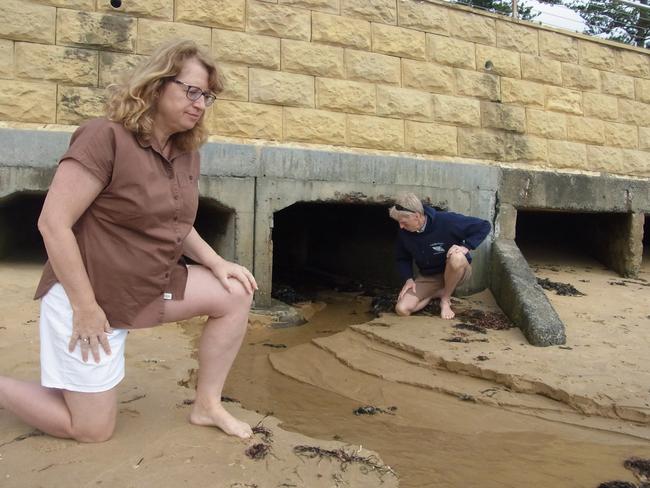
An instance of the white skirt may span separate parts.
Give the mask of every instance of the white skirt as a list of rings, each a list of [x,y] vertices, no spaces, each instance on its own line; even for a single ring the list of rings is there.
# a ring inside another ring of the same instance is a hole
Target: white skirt
[[[73,314],[69,300],[61,284],[57,283],[41,298],[40,317],[40,342],[41,384],[46,387],[61,389],[78,392],[101,392],[110,390],[124,378],[125,370],[124,352],[128,330],[118,329],[107,335],[111,349],[111,355],[107,355],[99,345],[100,362],[96,363],[90,351],[88,362],[83,362],[79,342],[72,353],[67,350],[72,333]]]

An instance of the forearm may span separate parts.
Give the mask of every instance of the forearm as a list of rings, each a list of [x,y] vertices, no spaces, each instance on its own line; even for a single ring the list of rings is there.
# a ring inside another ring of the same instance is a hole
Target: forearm
[[[222,257],[218,255],[214,249],[205,242],[193,227],[183,242],[183,254],[195,261],[207,267],[212,268],[220,263],[224,261]]]
[[[70,228],[51,228],[40,225],[39,229],[42,235],[50,263],[58,280],[64,288],[69,299],[73,310],[78,311],[96,306],[96,299],[85,268],[75,236]]]

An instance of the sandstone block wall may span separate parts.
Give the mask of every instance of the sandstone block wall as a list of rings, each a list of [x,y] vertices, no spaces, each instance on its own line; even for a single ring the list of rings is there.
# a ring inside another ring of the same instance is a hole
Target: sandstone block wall
[[[119,10],[111,7],[108,0],[5,0],[0,7],[0,121],[42,124],[76,124],[103,113],[104,90],[163,41],[173,37],[192,37],[221,63],[227,87],[207,118],[212,135],[332,145],[424,154],[433,157],[471,159],[642,176],[650,176],[650,58],[648,51],[515,21],[434,0],[124,0]]]

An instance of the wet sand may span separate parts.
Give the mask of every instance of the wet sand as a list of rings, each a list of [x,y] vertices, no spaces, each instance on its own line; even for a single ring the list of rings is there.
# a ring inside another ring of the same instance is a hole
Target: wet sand
[[[567,325],[568,349],[529,347],[518,330],[488,331],[489,343],[454,344],[439,340],[452,334],[451,324],[434,317],[399,318],[389,314],[372,321],[368,298],[345,294],[321,296],[328,306],[309,305],[310,321],[304,326],[273,330],[254,321],[223,393],[240,401],[246,419],[260,419],[269,413],[281,422],[275,429],[289,446],[297,434],[303,442],[361,446],[375,452],[398,473],[401,487],[513,487],[517,486],[596,487],[600,482],[616,479],[635,481],[621,463],[629,456],[650,457],[650,429],[645,402],[650,401],[648,344],[650,287],[632,283],[620,284],[621,278],[594,261],[531,252],[528,257],[538,277],[572,284],[586,295],[581,297],[548,296]],[[281,485],[280,476],[299,468],[303,481],[292,474],[296,486],[313,487],[319,470],[331,463],[325,460],[306,467],[285,455],[255,463],[241,455],[243,444],[210,430],[186,425],[184,401],[192,392],[178,383],[191,385],[192,353],[201,326],[197,320],[138,333],[129,338],[127,379],[121,387],[121,409],[115,438],[102,446],[80,446],[73,442],[37,437],[0,446],[0,478],[5,486],[97,485],[98,480],[119,485],[137,479],[136,486],[171,486],[212,482],[212,486]],[[9,375],[37,378],[36,304],[28,300],[39,266],[0,264],[3,293],[0,307],[0,370]],[[0,411],[0,445],[31,430]],[[461,301],[458,305],[489,310],[495,306],[488,292]],[[366,404],[396,411],[370,416],[355,416],[352,411]],[[569,401],[573,398],[590,398],[615,407],[586,412],[583,403]],[[340,482],[330,472],[327,486],[364,486],[367,476]],[[646,259],[640,279],[650,280],[650,266]],[[389,486],[376,480],[366,486]],[[490,359],[478,362],[479,354]]]

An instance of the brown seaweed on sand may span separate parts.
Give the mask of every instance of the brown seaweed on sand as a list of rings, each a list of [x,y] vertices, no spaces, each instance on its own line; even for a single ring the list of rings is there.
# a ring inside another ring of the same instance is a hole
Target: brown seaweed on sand
[[[629,470],[632,471],[639,481],[644,482],[650,482],[650,459],[644,459],[636,457],[632,457],[625,460],[623,464],[624,467]]]
[[[513,323],[501,312],[487,312],[476,309],[468,309],[460,311],[456,315],[456,317],[466,323],[486,329],[500,330],[509,329],[515,327]]]
[[[298,445],[293,448],[295,455],[306,457],[310,459],[321,458],[326,458],[338,460],[341,464],[341,469],[345,470],[349,464],[359,464],[370,471],[375,471],[382,475],[388,473],[396,475],[393,469],[388,466],[379,463],[379,459],[372,455],[367,457],[359,456],[357,452],[351,451],[349,452],[342,448],[333,450],[324,449],[317,446]]]
[[[353,413],[358,416],[361,415],[375,415],[381,413],[387,414],[394,415],[394,411],[398,408],[394,406],[389,407],[386,409],[381,409],[383,408],[367,405],[369,406],[362,406],[354,410]]]
[[[245,454],[250,458],[256,460],[264,459],[268,455],[270,451],[270,445],[263,443],[258,443],[253,445],[246,449]]]
[[[261,425],[256,426],[252,428],[252,433],[259,435],[265,443],[269,443],[273,441],[272,440],[273,435],[271,430]]]
[[[546,290],[554,290],[558,295],[565,296],[584,296],[584,294],[578,290],[572,285],[568,283],[555,282],[550,280],[546,278],[537,278],[537,281],[540,286]]]

